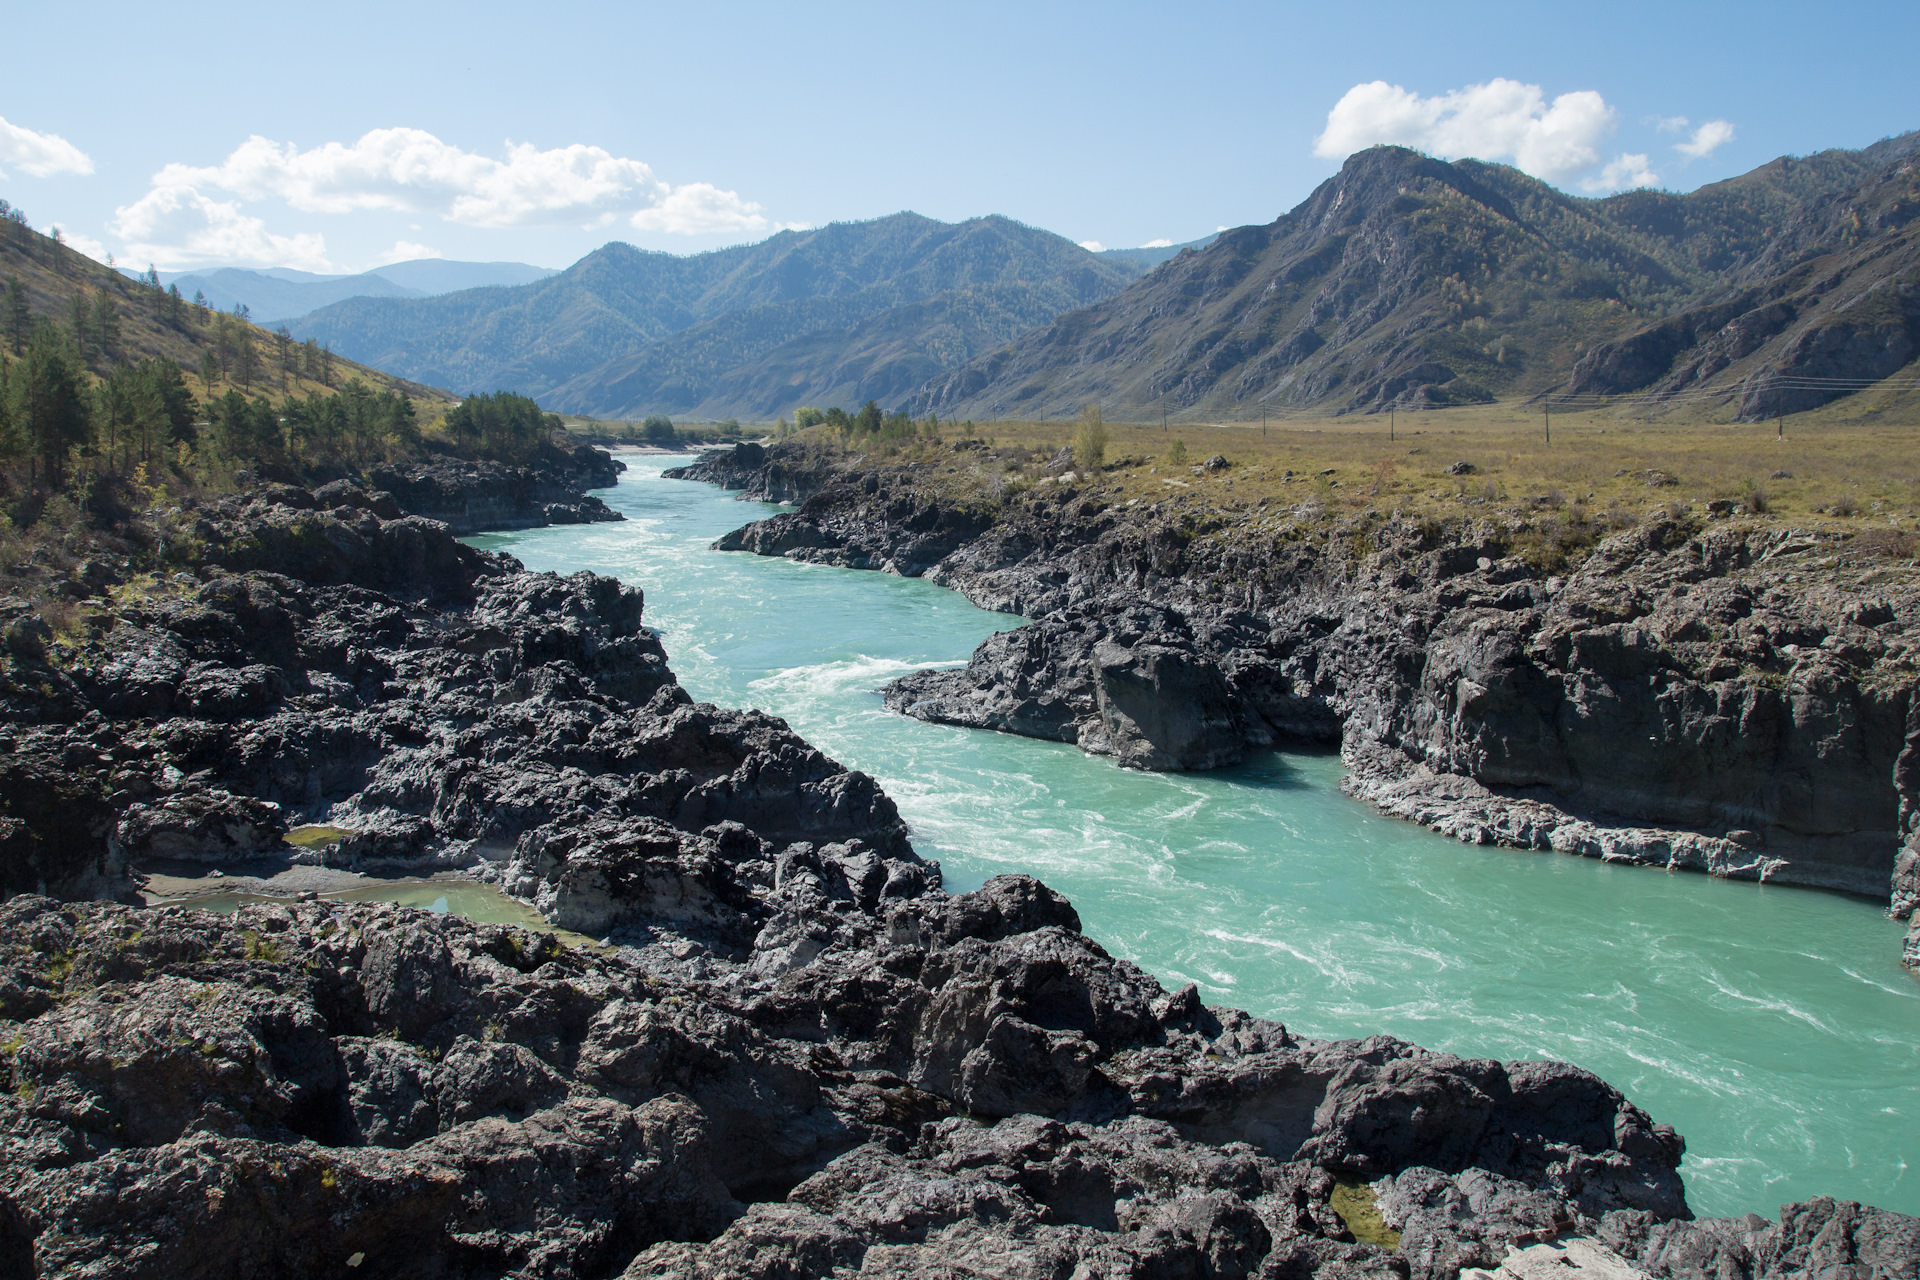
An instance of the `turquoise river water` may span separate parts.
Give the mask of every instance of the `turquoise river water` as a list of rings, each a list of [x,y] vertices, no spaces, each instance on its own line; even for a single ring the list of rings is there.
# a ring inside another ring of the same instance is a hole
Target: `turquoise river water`
[[[1067,746],[925,724],[884,712],[875,688],[899,672],[962,663],[984,636],[1019,623],[924,582],[709,550],[719,534],[775,510],[658,473],[684,459],[629,455],[630,470],[604,498],[628,517],[624,523],[549,528],[470,539],[546,571],[596,570],[639,586],[681,682],[699,699],[775,712],[832,757],[878,777],[911,825],[916,849],[943,864],[949,889],[962,892],[1003,871],[1030,872],[1072,898],[1090,935],[1174,987],[1193,980],[1209,1002],[1238,1006],[1320,1038],[1386,1033],[1467,1056],[1566,1059],[1598,1073],[1689,1139],[1684,1176],[1697,1214],[1774,1213],[1782,1202],[1823,1193],[1920,1215],[1920,1180],[1907,1167],[1920,1153],[1920,982],[1897,963],[1901,930],[1876,904],[1837,895],[1613,866],[1581,858],[1467,846],[1379,814],[1339,793],[1337,757],[1277,752],[1230,771],[1173,776],[1126,771]]]

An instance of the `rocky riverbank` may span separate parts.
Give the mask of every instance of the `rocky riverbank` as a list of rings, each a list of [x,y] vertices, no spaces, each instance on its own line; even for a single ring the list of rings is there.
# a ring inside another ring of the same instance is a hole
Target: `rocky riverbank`
[[[1085,936],[1069,903],[1025,876],[950,897],[873,780],[829,761],[773,718],[694,703],[677,685],[635,589],[591,574],[531,574],[359,489],[276,489],[201,511],[192,570],[105,587],[67,630],[15,605],[5,616],[0,818],[0,1275],[585,1277],[589,1276],[1074,1275],[1436,1277],[1568,1237],[1659,1276],[1909,1274],[1920,1255],[1920,1222],[1843,1201],[1789,1206],[1780,1220],[1690,1221],[1678,1170],[1683,1141],[1592,1075],[1561,1063],[1464,1060],[1383,1037],[1325,1043],[1162,986]],[[606,944],[566,948],[554,936],[383,905],[293,900],[216,913],[118,903],[152,860],[249,867],[275,854],[336,868],[465,869]],[[318,822],[345,834],[287,853],[286,831]]]
[[[1221,458],[1164,501],[1119,501],[1114,468],[1079,477],[1064,454],[1029,488],[995,483],[992,450],[964,441],[942,462],[850,458],[792,443],[710,455],[679,474],[802,506],[726,535],[719,547],[920,576],[957,588],[978,604],[1036,619],[984,643],[964,670],[910,674],[885,690],[889,707],[920,718],[1075,743],[1135,768],[1213,768],[1279,742],[1339,743],[1353,793],[1392,813],[1464,839],[1883,897],[1904,919],[1920,897],[1920,643],[1920,603],[1907,542],[1887,536],[1658,512],[1548,572],[1527,560],[1526,527],[1492,520],[1412,521],[1376,509],[1342,515],[1307,491],[1294,506],[1236,504],[1220,484],[1231,470]],[[1908,938],[1909,963],[1920,964],[1920,931]]]
[[[518,466],[486,461],[444,461],[375,467],[363,478],[366,488],[388,492],[403,512],[443,522],[456,534],[618,520],[623,518],[588,490],[612,487],[626,466],[604,450],[583,444],[567,451],[553,448],[533,466]]]

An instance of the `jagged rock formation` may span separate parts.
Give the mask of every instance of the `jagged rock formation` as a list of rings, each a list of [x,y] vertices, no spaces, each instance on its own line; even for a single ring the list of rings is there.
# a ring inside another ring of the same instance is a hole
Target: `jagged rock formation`
[[[491,462],[441,462],[373,468],[364,480],[377,491],[390,492],[401,511],[446,523],[457,536],[483,531],[620,520],[622,516],[586,490],[614,487],[625,465],[601,449],[581,445],[566,453],[556,449],[533,466],[512,466]]]
[[[887,687],[888,706],[920,718],[1071,742],[1145,768],[1206,768],[1287,739],[1341,743],[1351,790],[1388,811],[1472,842],[1509,844],[1882,896],[1911,913],[1914,839],[1920,741],[1914,716],[1920,593],[1877,571],[1900,547],[1875,540],[1735,524],[1699,528],[1660,518],[1614,536],[1565,574],[1543,577],[1513,555],[1509,531],[1486,522],[1451,530],[1380,519],[1362,528],[1371,550],[1357,555],[1341,537],[1303,536],[1284,510],[1201,527],[1171,510],[1108,507],[1092,485],[1048,485],[997,510],[948,509],[923,494],[910,467],[830,461],[787,445],[706,461],[689,473],[755,492],[808,490],[801,509],[730,533],[718,546],[930,577],[982,604],[1039,620],[984,642],[964,670],[914,673]]]
[[[0,1101],[5,1249],[49,1274],[117,1267],[127,1275],[317,1275],[351,1265],[362,1274],[534,1275],[693,1274],[824,1275],[831,1266],[894,1253],[897,1270],[1018,1256],[1250,1276],[1271,1256],[1395,1269],[1385,1252],[1355,1245],[1328,1206],[1334,1170],[1368,1178],[1419,1168],[1441,1183],[1462,1171],[1547,1217],[1479,1221],[1486,1249],[1549,1226],[1593,1231],[1624,1210],[1653,1225],[1686,1213],[1676,1171],[1682,1144],[1594,1077],[1562,1064],[1482,1062],[1429,1054],[1388,1038],[1324,1043],[1172,993],[1083,937],[1066,902],[1021,876],[951,900],[912,876],[875,891],[854,866],[789,845],[768,877],[764,847],[738,832],[713,844],[767,921],[742,958],[705,943],[708,981],[649,966],[644,952],[568,950],[543,936],[384,906],[307,903],[245,908],[235,917],[14,897],[0,912],[0,1017],[7,1019],[9,1092]],[[811,931],[817,945],[794,951],[795,927]]]
[[[341,485],[323,487],[332,509],[309,491],[275,486],[247,504],[231,499],[204,510],[194,531],[207,547],[200,571],[123,590],[96,603],[85,635],[55,646],[18,603],[0,701],[13,785],[0,798],[0,883],[8,890],[86,896],[128,891],[127,861],[179,856],[216,864],[272,851],[292,823],[326,821],[353,829],[351,837],[300,855],[332,865],[396,870],[459,867],[539,830],[609,812],[703,826],[738,819],[785,838],[862,839],[889,851],[905,843],[897,814],[869,778],[841,770],[769,717],[695,705],[676,685],[657,640],[641,625],[641,594],[606,577],[520,574],[515,562],[462,547],[443,525],[417,517],[382,518]]]

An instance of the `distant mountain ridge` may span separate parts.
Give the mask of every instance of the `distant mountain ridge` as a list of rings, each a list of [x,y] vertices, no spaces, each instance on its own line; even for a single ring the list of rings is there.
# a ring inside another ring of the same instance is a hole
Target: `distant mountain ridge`
[[[683,257],[609,243],[554,277],[516,288],[470,290],[430,299],[358,298],[338,303],[293,322],[296,336],[318,338],[344,354],[433,383],[459,388],[502,387],[534,396],[551,409],[613,417],[638,417],[656,411],[703,417],[769,418],[806,402],[901,397],[931,377],[1066,311],[1111,295],[1141,273],[1138,264],[1108,262],[1060,236],[996,215],[950,224],[905,212],[876,220],[780,233],[762,242]]]
[[[420,259],[389,264],[371,271],[348,275],[328,275],[283,268],[258,269],[226,267],[159,273],[163,285],[177,285],[188,298],[202,292],[215,308],[228,311],[243,303],[257,322],[269,324],[297,317],[351,297],[425,297],[483,286],[524,284],[555,273],[552,269],[511,262],[466,262],[437,259]]]
[[[1151,411],[1215,414],[1272,408],[1346,412],[1440,406],[1548,393],[1724,394],[1747,416],[1826,402],[1845,389],[1785,385],[1781,378],[1880,379],[1920,355],[1920,183],[1914,163],[1920,132],[1861,149],[1785,159],[1686,195],[1637,190],[1598,200],[1572,197],[1507,166],[1438,160],[1394,146],[1359,152],[1300,205],[1271,224],[1231,229],[1202,250],[1178,256],[1118,294],[1068,314],[929,382],[904,407],[947,417],[1061,418],[1092,401],[1120,415]]]
[[[1098,251],[1103,260],[1117,263],[1124,262],[1133,264],[1142,269],[1149,270],[1189,249],[1197,250],[1205,247],[1217,239],[1220,233],[1216,233],[1178,244],[1158,244],[1133,248],[1121,248],[1105,249]]]

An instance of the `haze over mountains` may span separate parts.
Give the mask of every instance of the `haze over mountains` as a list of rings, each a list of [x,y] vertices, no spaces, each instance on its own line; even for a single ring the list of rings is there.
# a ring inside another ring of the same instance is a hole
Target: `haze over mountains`
[[[420,298],[484,286],[525,284],[556,273],[553,269],[512,262],[464,262],[439,259],[416,259],[387,265],[368,272],[344,275],[317,274],[288,268],[255,269],[224,267],[177,273],[160,272],[162,284],[178,286],[187,298],[202,292],[216,309],[228,310],[244,303],[255,321],[268,324],[297,317],[347,298],[365,296]]]
[[[1914,171],[1920,132],[1862,149],[1784,159],[1685,195],[1640,190],[1598,199],[1573,197],[1506,165],[1440,161],[1394,146],[1359,152],[1297,208],[1271,222],[1160,249],[1090,252],[1062,237],[995,216],[950,225],[912,214],[780,234],[758,243],[683,258],[612,243],[544,280],[425,297],[353,296],[292,322],[296,334],[399,376],[460,391],[505,388],[533,396],[552,409],[615,418],[668,415],[767,421],[800,405],[880,403],[949,418],[1065,417],[1096,401],[1111,415],[1249,416],[1264,411],[1366,412],[1540,395],[1722,395],[1748,415],[1810,407],[1844,390],[1805,379],[1883,379],[1920,354],[1920,179]]]

